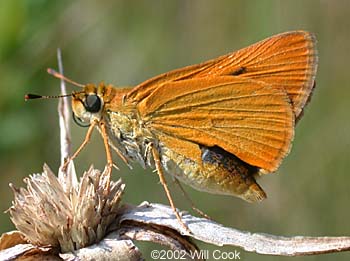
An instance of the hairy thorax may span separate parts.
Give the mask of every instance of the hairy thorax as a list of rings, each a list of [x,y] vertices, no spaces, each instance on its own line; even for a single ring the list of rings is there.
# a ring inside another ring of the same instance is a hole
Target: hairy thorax
[[[153,165],[151,158],[150,144],[154,143],[154,139],[151,133],[148,129],[143,127],[143,122],[139,118],[135,111],[126,112],[113,112],[109,111],[106,116],[110,119],[106,122],[109,124],[108,128],[111,133],[110,137],[112,137],[112,142],[122,153],[126,158],[132,161],[137,161],[144,167]]]

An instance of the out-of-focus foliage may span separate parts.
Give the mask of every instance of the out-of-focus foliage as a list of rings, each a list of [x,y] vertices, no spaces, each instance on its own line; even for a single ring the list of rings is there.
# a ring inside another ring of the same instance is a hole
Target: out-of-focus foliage
[[[300,0],[272,1],[212,1],[208,0],[148,1],[97,1],[1,0],[0,5],[0,155],[1,173],[0,191],[1,195],[0,210],[4,211],[9,207],[12,197],[8,185],[9,181],[21,187],[23,177],[35,172],[40,172],[44,161],[57,168],[59,163],[59,134],[56,109],[58,100],[48,100],[24,102],[23,95],[29,92],[54,95],[59,93],[59,81],[46,73],[46,67],[56,67],[56,48],[61,47],[66,75],[81,83],[105,81],[117,85],[134,85],[154,75],[179,67],[203,61],[245,46],[279,32],[300,29],[314,32],[318,37],[319,63],[316,89],[304,117],[298,125],[292,151],[277,173],[263,177],[260,182],[268,194],[268,199],[260,204],[249,204],[235,198],[207,194],[187,189],[199,208],[223,224],[247,230],[286,235],[349,235],[350,201],[350,158],[350,82],[348,68],[350,57],[350,1],[306,1]],[[167,203],[166,198],[155,174],[148,170],[142,170],[136,164],[133,170],[129,170],[118,161],[122,171],[114,172],[115,180],[119,174],[127,184],[124,202],[137,204],[144,200]],[[76,162],[78,171],[87,168],[91,163],[100,168],[104,165],[105,156],[101,139],[96,132],[91,143]],[[179,209],[191,209],[175,186],[170,183]],[[73,125],[73,144],[76,149],[87,130]],[[343,253],[329,256],[308,257],[307,260],[348,260],[349,254]],[[282,260],[280,257],[265,257],[241,251],[241,258],[248,260]],[[13,228],[6,213],[0,216],[0,231],[5,232]],[[147,251],[156,246],[142,245],[147,255]],[[204,249],[217,249],[211,246],[202,245]],[[295,260],[307,259],[301,256]]]

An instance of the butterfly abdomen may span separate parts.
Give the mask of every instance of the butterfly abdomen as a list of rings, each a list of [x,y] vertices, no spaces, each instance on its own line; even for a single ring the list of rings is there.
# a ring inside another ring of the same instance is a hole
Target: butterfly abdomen
[[[238,158],[218,147],[205,147],[201,147],[202,155],[202,162],[199,163],[183,156],[166,147],[163,148],[161,153],[163,165],[168,172],[183,182],[198,190],[216,194],[220,194],[237,196],[249,202],[255,202],[263,200],[266,196],[265,192],[262,189],[256,182],[253,176],[258,173],[259,169],[244,162]]]

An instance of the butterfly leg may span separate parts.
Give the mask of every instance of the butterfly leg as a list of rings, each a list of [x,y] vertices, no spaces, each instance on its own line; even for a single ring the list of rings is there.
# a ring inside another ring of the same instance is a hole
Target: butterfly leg
[[[64,164],[63,163],[62,170],[65,171],[66,171],[69,163],[70,162],[75,159],[78,155],[88,143],[89,142],[94,128],[97,124],[98,123],[97,121],[93,121],[89,127],[85,138],[81,145],[80,146],[72,156],[68,158]]]
[[[196,207],[195,205],[187,193],[184,189],[180,182],[177,178],[174,178],[174,181],[178,186],[182,192],[183,196],[187,199],[190,204],[192,209],[201,216],[207,219],[212,220],[213,220],[212,218]]]
[[[191,233],[191,232],[188,227],[184,222],[180,216],[180,215],[174,204],[171,194],[167,185],[166,179],[165,179],[163,171],[159,154],[157,150],[154,146],[153,144],[150,144],[152,153],[154,159],[157,172],[158,173],[161,184],[162,184],[165,191],[166,195],[173,210],[177,219],[183,228],[189,233]]]
[[[102,119],[99,123],[100,129],[101,127],[101,132],[103,139],[104,144],[106,152],[107,162],[107,181],[108,187],[107,192],[109,192],[109,188],[111,173],[113,165],[111,150],[109,145],[108,136],[105,123]]]

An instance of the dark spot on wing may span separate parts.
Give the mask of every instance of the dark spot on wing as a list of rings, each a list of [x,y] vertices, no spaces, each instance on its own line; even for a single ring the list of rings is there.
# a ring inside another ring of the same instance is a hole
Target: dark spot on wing
[[[235,76],[240,75],[246,72],[246,68],[245,67],[241,67],[231,73],[230,74],[230,75]]]

